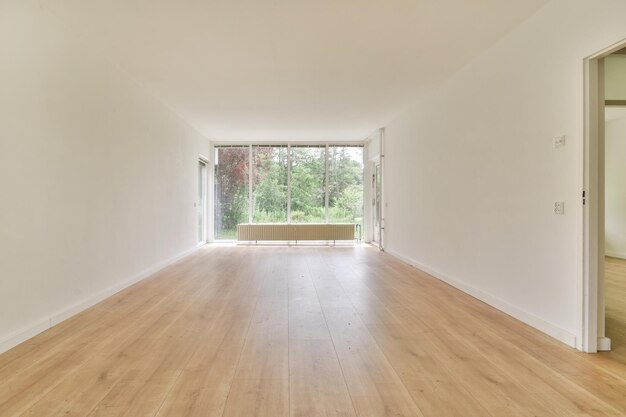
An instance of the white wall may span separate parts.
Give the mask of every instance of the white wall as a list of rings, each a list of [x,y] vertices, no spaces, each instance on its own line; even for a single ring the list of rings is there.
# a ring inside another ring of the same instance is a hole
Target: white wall
[[[626,259],[626,107],[608,109],[617,114],[606,123],[605,134],[605,218],[605,251],[607,255]]]
[[[136,280],[196,246],[197,237],[195,208],[198,153],[208,154],[208,142],[129,79],[118,69],[94,55],[89,47],[57,25],[56,20],[26,0],[0,4],[0,223],[0,352],[67,317]]]
[[[626,163],[626,111],[626,107],[616,107],[612,106],[606,108],[605,143],[605,253],[610,256],[626,258]],[[626,55],[611,55],[605,59],[605,99],[610,100],[626,100]]]
[[[387,125],[385,150],[386,246],[388,251],[426,270],[568,344],[575,345],[579,326],[582,273],[582,208],[581,201],[583,149],[583,59],[626,37],[626,3],[622,0],[554,0],[436,90],[435,94],[423,98],[409,111]],[[557,150],[552,147],[552,137],[566,134],[566,146]],[[565,201],[565,215],[552,214],[555,201]]]
[[[605,100],[626,100],[626,55],[612,55],[605,58]]]

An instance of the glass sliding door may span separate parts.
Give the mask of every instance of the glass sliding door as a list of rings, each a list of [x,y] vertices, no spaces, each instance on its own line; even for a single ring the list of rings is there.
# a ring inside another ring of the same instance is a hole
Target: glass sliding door
[[[372,221],[373,229],[373,241],[380,246],[382,209],[381,202],[382,185],[381,178],[381,168],[380,163],[375,163],[373,171],[374,171],[373,178],[372,189],[374,198],[373,199],[373,223]]]
[[[291,153],[291,222],[296,223],[325,223],[325,194],[326,146],[291,146]]]
[[[198,221],[198,243],[203,244],[207,242],[207,224],[206,220],[207,206],[207,162],[201,159],[198,164],[198,196],[196,205]]]
[[[236,239],[236,225],[242,223],[249,223],[249,207],[248,203],[249,197],[249,146],[233,146],[231,147],[216,147],[214,159],[215,163],[214,186],[214,232],[216,240],[231,240]]]
[[[288,146],[252,146],[253,170],[252,178],[253,200],[253,223],[286,223],[288,219]]]
[[[362,227],[363,223],[363,147],[357,146],[329,146],[328,165],[329,219],[329,223],[354,223]]]

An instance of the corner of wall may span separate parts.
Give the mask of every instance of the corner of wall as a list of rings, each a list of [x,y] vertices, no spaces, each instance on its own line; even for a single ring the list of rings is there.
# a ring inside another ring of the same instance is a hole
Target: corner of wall
[[[399,253],[392,249],[387,248],[386,252],[409,265],[429,274],[433,277],[452,286],[457,289],[472,296],[477,299],[530,326],[543,332],[557,340],[571,347],[576,348],[576,335],[542,319],[493,295],[463,283],[462,281],[442,273],[428,266],[407,257]]]
[[[151,276],[159,271],[192,254],[199,249],[199,246],[195,246],[177,255],[166,260],[158,263],[147,269],[129,278],[124,281],[92,295],[87,298],[37,321],[0,339],[0,354],[5,352],[35,336],[68,319],[125,289]]]

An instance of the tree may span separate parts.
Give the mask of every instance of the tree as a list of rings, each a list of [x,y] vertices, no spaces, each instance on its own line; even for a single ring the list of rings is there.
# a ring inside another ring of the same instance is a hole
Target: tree
[[[362,223],[363,166],[362,161],[362,148],[353,147],[329,146],[327,156],[325,147],[291,147],[291,219],[295,222],[323,222],[325,218],[325,172],[328,167],[330,221]],[[237,224],[248,222],[248,180],[250,147],[233,147],[231,148],[217,148],[215,177],[216,223],[216,238],[234,237]],[[252,147],[253,222],[284,222],[287,218],[288,151],[286,147]]]
[[[215,173],[215,229],[218,238],[230,237],[234,236],[234,232],[237,224],[247,222],[247,210],[248,154],[248,147],[231,147],[229,148],[217,148],[217,163]]]
[[[363,179],[362,148],[338,147],[329,147],[329,205],[331,212],[331,220],[346,222],[354,222],[358,223],[362,221],[363,199]]]
[[[254,222],[286,222],[287,216],[287,147],[260,147],[253,150],[253,154],[255,166],[254,173]]]
[[[325,192],[324,194],[325,149],[317,147],[305,147],[301,148],[292,148],[291,160],[292,164],[291,173],[291,200],[292,220],[300,222],[320,222],[324,220]]]

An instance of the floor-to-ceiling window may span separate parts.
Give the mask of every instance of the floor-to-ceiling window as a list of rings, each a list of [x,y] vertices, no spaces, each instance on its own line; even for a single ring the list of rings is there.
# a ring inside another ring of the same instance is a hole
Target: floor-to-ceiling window
[[[328,151],[328,216],[329,223],[353,223],[358,224],[362,229],[363,221],[363,148],[354,146],[329,146]]]
[[[216,240],[227,240],[236,238],[236,225],[240,223],[247,223],[249,219],[249,164],[249,146],[232,146],[230,147],[216,147],[214,161],[215,168],[214,181],[214,236]]]
[[[253,171],[252,175],[253,203],[252,223],[285,223],[288,219],[288,146],[252,146]]]
[[[326,147],[291,146],[291,222],[296,223],[325,223],[325,197]]]
[[[363,219],[363,147],[355,145],[247,145],[243,146],[215,146],[215,193],[214,226],[216,240],[231,240],[236,238],[236,225],[245,223],[354,223],[362,227]]]

